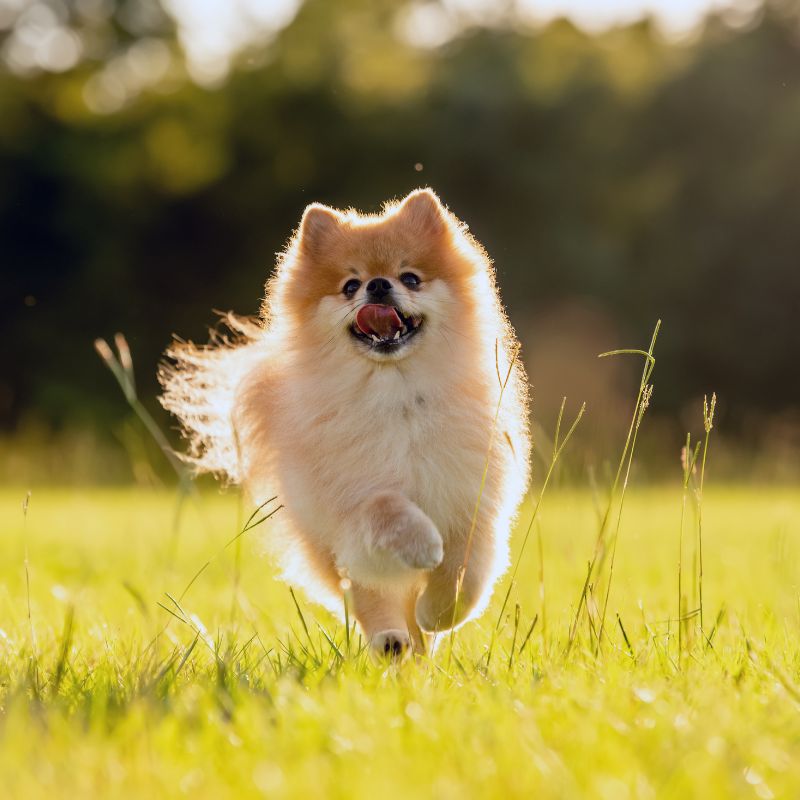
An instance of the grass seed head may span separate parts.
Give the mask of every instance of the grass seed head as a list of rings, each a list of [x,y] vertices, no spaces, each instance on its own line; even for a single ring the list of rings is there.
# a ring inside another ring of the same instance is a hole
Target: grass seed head
[[[704,394],[703,408],[703,413],[704,429],[706,433],[709,433],[713,427],[713,422],[716,403],[716,394],[712,392],[712,397],[710,403],[710,405],[706,396]]]

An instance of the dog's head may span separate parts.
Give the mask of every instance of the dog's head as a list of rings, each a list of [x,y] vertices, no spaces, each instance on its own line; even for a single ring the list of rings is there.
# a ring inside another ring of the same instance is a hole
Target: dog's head
[[[475,290],[473,279],[484,267],[485,256],[430,189],[416,190],[399,203],[388,205],[381,215],[362,216],[353,211],[341,212],[316,203],[307,207],[299,229],[279,271],[270,288],[299,335],[321,347],[348,348],[352,354],[377,361],[400,360],[440,340],[459,336],[461,322],[471,315]]]

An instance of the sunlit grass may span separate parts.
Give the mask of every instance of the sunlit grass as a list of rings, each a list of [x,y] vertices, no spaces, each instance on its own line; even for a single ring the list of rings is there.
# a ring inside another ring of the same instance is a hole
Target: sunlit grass
[[[671,488],[629,488],[608,609],[605,644],[597,651],[584,614],[573,650],[564,655],[601,514],[589,492],[560,490],[549,494],[535,524],[543,546],[527,548],[487,658],[507,585],[500,584],[488,613],[459,632],[448,671],[448,647],[442,645],[433,659],[391,667],[371,663],[353,631],[348,642],[343,625],[298,596],[300,612],[260,551],[269,520],[225,548],[250,514],[235,495],[204,494],[188,499],[175,529],[176,495],[164,490],[35,490],[24,524],[21,489],[0,491],[0,630],[0,768],[4,797],[287,796],[477,795],[555,797],[794,797],[800,793],[799,635],[800,629],[796,567],[800,553],[800,495],[791,489],[706,486],[703,513],[704,601],[709,648],[701,639],[696,616],[685,624],[682,662],[678,656],[675,590],[682,493],[678,480]],[[684,542],[684,582],[688,608],[695,608],[692,548]],[[531,507],[522,514],[513,552],[518,552]],[[27,540],[30,583],[30,624],[24,562]],[[211,561],[180,600],[190,580]]]

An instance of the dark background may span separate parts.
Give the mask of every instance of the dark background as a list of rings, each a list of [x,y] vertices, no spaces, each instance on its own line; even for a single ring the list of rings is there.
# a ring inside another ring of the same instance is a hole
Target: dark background
[[[497,264],[503,296],[525,347],[537,422],[549,429],[561,395],[589,404],[583,447],[602,453],[629,415],[637,363],[595,359],[599,351],[617,347],[646,347],[656,319],[661,318],[649,452],[672,468],[686,429],[700,429],[702,395],[716,390],[720,400],[717,428],[736,451],[772,463],[793,462],[800,446],[800,6],[795,2],[768,2],[746,17],[710,16],[693,40],[667,41],[651,19],[591,36],[564,19],[536,28],[522,22],[511,5],[488,26],[463,25],[440,47],[414,46],[398,32],[409,2],[306,0],[288,26],[241,51],[227,76],[193,82],[171,17],[154,2],[30,2],[18,8],[0,0],[0,344],[0,419],[6,468],[21,451],[58,443],[93,442],[87,454],[124,445],[134,463],[131,411],[91,345],[96,337],[125,332],[133,352],[140,398],[157,415],[155,365],[173,333],[203,341],[217,309],[256,313],[266,275],[309,201],[369,210],[420,185],[431,185],[482,241]],[[50,20],[81,44],[81,57],[67,69],[33,67],[20,55],[25,25],[46,42],[46,28],[29,24],[32,7],[50,9]]]

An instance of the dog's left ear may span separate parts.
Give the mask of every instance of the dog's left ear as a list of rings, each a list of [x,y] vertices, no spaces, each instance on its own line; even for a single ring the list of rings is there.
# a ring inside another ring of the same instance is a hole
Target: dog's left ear
[[[421,233],[434,237],[443,235],[447,229],[448,224],[445,210],[435,192],[428,188],[414,190],[402,201],[397,211],[398,218]]]

